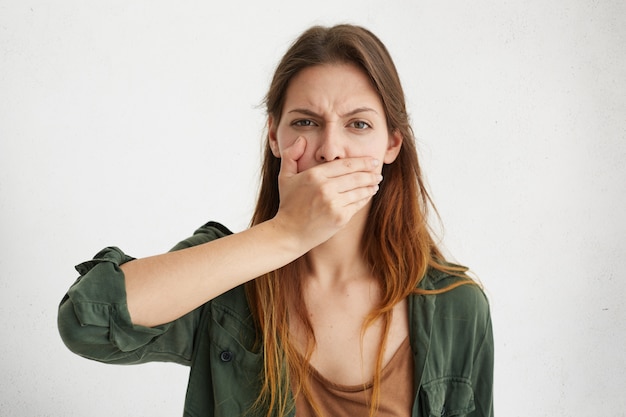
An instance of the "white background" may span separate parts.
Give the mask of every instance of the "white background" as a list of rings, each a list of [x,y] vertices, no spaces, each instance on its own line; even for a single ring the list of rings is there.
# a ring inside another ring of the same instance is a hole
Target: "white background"
[[[313,24],[358,23],[371,29],[389,46],[402,78],[428,181],[445,226],[444,243],[458,261],[470,265],[483,282],[491,300],[497,351],[495,401],[498,416],[626,416],[626,319],[624,270],[626,266],[626,3],[622,1],[484,1],[380,1],[368,0],[299,2],[119,1],[0,1],[0,416],[181,416],[188,369],[177,365],[106,366],[74,356],[63,346],[56,329],[56,306],[77,275],[72,266],[93,256],[102,246],[117,245],[137,257],[163,252],[211,218],[239,231],[246,227],[255,200],[264,116],[260,105],[276,62],[299,32]]]

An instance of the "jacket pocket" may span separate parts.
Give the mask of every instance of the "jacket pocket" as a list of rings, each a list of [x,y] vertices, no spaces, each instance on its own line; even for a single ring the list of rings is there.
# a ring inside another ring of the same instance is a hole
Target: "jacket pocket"
[[[420,390],[421,399],[424,409],[425,415],[432,417],[454,416],[459,417],[465,416],[475,410],[473,389],[469,380],[462,378],[454,378],[450,377],[435,380],[423,385]]]
[[[253,415],[250,411],[259,393],[259,384],[262,371],[263,358],[262,353],[250,350],[254,332],[237,314],[213,304],[212,315],[209,325],[209,346],[208,359],[210,366],[211,389],[213,397],[212,414],[207,414],[216,417],[223,417]]]
[[[211,344],[212,356],[212,360],[226,364],[230,363],[245,370],[247,370],[257,373],[261,370],[262,356],[261,352],[255,352],[251,351],[246,339],[250,339],[249,330],[240,328],[238,333],[232,330],[241,322],[234,322],[233,319],[226,316],[226,320],[220,320],[221,323],[214,319],[212,321],[209,333]],[[233,323],[226,323],[229,321],[233,321]]]

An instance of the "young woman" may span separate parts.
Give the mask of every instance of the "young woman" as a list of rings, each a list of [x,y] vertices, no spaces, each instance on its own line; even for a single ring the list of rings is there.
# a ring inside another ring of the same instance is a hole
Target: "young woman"
[[[492,416],[493,341],[488,303],[481,289],[464,274],[466,269],[446,262],[427,226],[427,210],[431,202],[424,185],[400,81],[388,51],[374,34],[358,26],[342,25],[329,28],[313,27],[300,36],[279,63],[266,98],[268,122],[261,188],[250,228],[235,235],[219,223],[209,222],[166,254],[135,260],[116,248],[107,248],[77,268],[81,276],[64,297],[59,310],[59,330],[67,346],[79,355],[109,363],[139,363],[149,361],[173,361],[191,366],[184,416],[440,416]]]

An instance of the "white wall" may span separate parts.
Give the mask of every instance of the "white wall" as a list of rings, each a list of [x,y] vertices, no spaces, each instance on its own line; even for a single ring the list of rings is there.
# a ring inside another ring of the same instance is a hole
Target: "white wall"
[[[263,113],[259,107],[273,68],[291,40],[312,23],[350,22],[368,26],[384,40],[395,58],[403,80],[428,179],[446,228],[445,244],[458,260],[471,266],[482,279],[492,302],[496,340],[496,409],[500,416],[570,416],[625,415],[626,334],[624,297],[626,176],[626,3],[619,1],[399,1],[235,2],[93,1],[58,1],[0,0],[0,351],[0,416],[169,416],[181,414],[188,369],[176,365],[106,366],[76,357],[63,347],[56,329],[56,306],[76,275],[72,267],[107,245],[118,245],[137,257],[162,252],[209,219],[219,220],[237,231],[246,226],[255,196]]]

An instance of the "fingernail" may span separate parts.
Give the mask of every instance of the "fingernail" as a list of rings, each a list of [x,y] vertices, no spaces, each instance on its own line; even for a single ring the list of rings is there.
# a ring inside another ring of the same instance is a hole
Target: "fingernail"
[[[373,159],[372,161],[372,165],[373,167],[377,167],[379,164],[379,160],[377,159]]]

